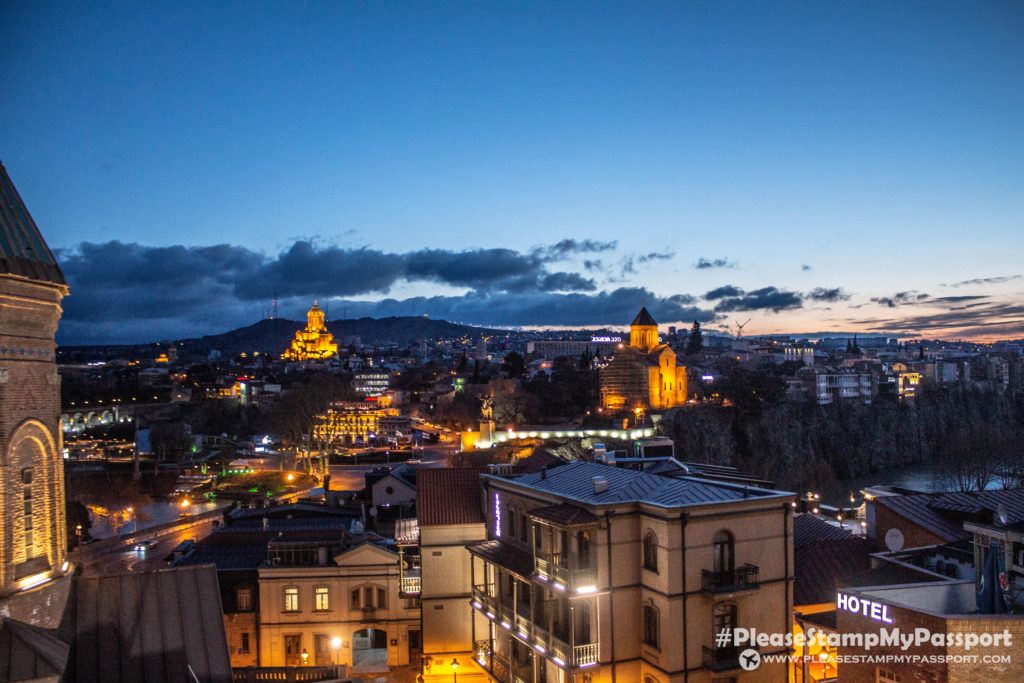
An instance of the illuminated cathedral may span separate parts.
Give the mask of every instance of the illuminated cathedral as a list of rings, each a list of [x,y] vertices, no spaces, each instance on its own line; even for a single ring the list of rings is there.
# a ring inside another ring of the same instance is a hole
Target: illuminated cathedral
[[[663,410],[684,404],[687,396],[686,367],[677,365],[677,356],[670,346],[660,342],[657,324],[646,308],[642,308],[631,324],[629,344],[616,350],[613,360],[601,370],[600,377],[602,406],[615,410]]]
[[[307,313],[307,325],[305,329],[296,331],[295,336],[290,345],[282,355],[282,359],[294,361],[317,360],[329,359],[337,354],[338,346],[333,336],[326,328],[324,313],[315,302]]]

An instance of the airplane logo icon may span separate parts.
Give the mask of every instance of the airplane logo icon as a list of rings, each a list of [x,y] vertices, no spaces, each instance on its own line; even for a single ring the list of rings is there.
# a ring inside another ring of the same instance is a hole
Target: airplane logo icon
[[[747,648],[740,653],[739,658],[739,663],[742,669],[749,671],[757,669],[761,662],[761,654],[756,650],[751,648]]]

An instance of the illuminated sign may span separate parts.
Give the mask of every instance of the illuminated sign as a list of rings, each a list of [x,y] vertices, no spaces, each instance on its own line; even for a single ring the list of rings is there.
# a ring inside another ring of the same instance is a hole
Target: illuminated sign
[[[593,343],[617,343],[622,341],[622,337],[604,336],[592,336],[591,341]]]
[[[869,617],[873,620],[891,624],[893,621],[888,612],[888,605],[865,599],[840,593],[838,593],[837,600],[837,608],[854,614],[858,614]]]
[[[501,537],[501,509],[500,494],[495,491],[494,498],[494,535],[497,539]]]

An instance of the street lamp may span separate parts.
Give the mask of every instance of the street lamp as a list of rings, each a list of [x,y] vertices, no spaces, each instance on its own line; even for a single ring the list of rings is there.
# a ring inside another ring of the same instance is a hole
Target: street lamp
[[[302,665],[307,666],[308,664],[309,654],[306,648],[303,648],[300,655],[302,661]]]
[[[338,655],[339,651],[343,644],[342,638],[336,636],[331,639],[331,646],[334,651],[334,662],[337,666],[338,662]]]
[[[459,661],[454,657],[451,663],[451,667],[453,671],[453,682],[457,683],[457,671],[459,667]]]

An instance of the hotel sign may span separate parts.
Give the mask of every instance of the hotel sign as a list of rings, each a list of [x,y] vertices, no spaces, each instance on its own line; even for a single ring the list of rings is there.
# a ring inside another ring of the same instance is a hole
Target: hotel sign
[[[842,593],[838,593],[837,598],[837,608],[851,613],[866,616],[873,620],[890,624],[894,623],[888,612],[889,605]]]

